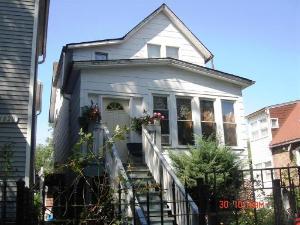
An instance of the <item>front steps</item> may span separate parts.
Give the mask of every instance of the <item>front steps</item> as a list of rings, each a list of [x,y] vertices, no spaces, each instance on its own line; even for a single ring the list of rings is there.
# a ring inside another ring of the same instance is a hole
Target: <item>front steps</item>
[[[147,194],[149,194],[149,215],[150,225],[158,225],[162,224],[167,225],[176,225],[175,222],[174,217],[171,212],[170,208],[168,206],[164,197],[161,200],[161,195],[159,184],[156,183],[153,177],[146,164],[140,163],[133,163],[131,164],[127,164],[126,167],[127,174],[131,182],[131,185],[135,187],[136,192],[136,196],[140,205],[143,209],[146,220],[148,220],[147,199]],[[149,193],[148,191],[147,184],[149,188]],[[166,193],[164,192],[162,194],[163,195]]]

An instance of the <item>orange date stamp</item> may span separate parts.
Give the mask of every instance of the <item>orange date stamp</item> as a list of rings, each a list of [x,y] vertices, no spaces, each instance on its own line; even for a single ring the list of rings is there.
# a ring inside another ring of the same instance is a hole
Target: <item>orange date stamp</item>
[[[252,209],[256,208],[256,209],[268,207],[269,205],[269,203],[268,202],[260,201],[240,200],[235,200],[231,201],[227,200],[220,200],[219,203],[219,208],[221,209],[225,209],[233,207],[237,209]]]

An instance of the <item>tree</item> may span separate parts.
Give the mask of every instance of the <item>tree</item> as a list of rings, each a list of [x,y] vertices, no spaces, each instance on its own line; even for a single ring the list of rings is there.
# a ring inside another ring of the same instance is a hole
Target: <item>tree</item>
[[[43,167],[45,175],[53,172],[54,168],[54,161],[53,156],[54,158],[54,152],[53,139],[54,138],[50,137],[46,139],[46,144],[39,144],[36,149],[35,160],[35,170],[38,172]]]

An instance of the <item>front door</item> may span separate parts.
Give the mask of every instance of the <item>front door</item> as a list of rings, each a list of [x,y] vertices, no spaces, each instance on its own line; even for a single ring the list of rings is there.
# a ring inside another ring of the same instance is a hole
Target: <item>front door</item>
[[[110,98],[105,98],[104,97],[103,102],[104,109],[102,117],[104,123],[105,123],[109,130],[112,136],[117,124],[121,127],[127,126],[128,127],[130,126],[129,105],[129,100]],[[116,142],[116,148],[118,149],[119,155],[122,161],[126,163],[128,158],[128,153],[126,144],[127,142],[127,135],[125,139],[126,140],[121,140]]]

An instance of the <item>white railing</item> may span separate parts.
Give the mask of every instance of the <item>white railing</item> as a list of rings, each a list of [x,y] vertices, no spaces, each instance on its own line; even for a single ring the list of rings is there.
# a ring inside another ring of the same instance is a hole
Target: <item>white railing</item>
[[[142,225],[147,225],[147,223],[143,212],[135,196],[134,203],[134,209],[135,213],[132,212],[133,210],[132,204],[133,196],[132,186],[131,186],[125,169],[120,158],[117,150],[115,144],[106,144],[113,139],[112,138],[109,131],[107,127],[101,125],[100,129],[94,130],[94,151],[97,150],[102,149],[104,154],[105,162],[105,172],[109,175],[110,179],[111,186],[113,190],[117,190],[121,187],[122,193],[121,199],[124,199],[122,210],[122,213],[127,214],[123,216],[136,217],[137,218],[136,223]]]
[[[167,200],[168,204],[172,211],[173,215],[175,215],[176,219],[178,225],[194,225],[199,224],[198,221],[199,218],[198,213],[198,208],[190,196],[190,195],[185,192],[185,188],[175,174],[163,155],[160,150],[160,146],[158,147],[155,143],[156,136],[159,134],[160,127],[157,128],[158,132],[155,131],[150,134],[146,127],[143,126],[142,133],[142,139],[145,162],[149,168],[154,178],[157,183],[162,183],[162,187],[165,191],[165,199]]]

